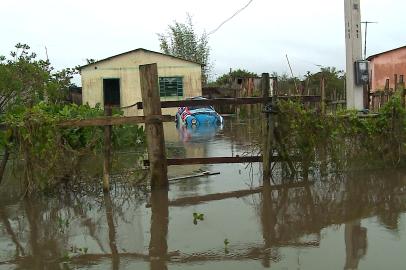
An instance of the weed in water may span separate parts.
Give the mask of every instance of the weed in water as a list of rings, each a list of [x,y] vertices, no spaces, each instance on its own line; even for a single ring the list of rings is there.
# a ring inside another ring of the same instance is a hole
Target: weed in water
[[[228,248],[229,242],[227,238],[225,238],[224,241],[224,250],[225,254],[229,254],[229,252]]]
[[[198,213],[194,212],[193,215],[193,222],[196,226],[198,222],[199,221],[203,221],[204,219],[204,214],[200,213]]]

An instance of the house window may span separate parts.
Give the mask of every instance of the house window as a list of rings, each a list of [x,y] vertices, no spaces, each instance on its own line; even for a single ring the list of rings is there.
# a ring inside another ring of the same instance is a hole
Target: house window
[[[160,97],[182,97],[183,95],[183,78],[181,77],[160,77],[159,80],[160,93]]]
[[[116,106],[120,106],[120,83],[119,79],[103,79],[103,85],[104,103],[105,105]]]

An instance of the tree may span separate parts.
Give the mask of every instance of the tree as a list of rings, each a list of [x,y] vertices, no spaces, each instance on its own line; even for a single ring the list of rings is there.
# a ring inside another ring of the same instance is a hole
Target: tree
[[[188,15],[185,23],[180,23],[174,20],[174,24],[168,26],[168,30],[166,34],[158,34],[161,51],[166,54],[178,57],[187,60],[193,61],[202,64],[202,80],[204,85],[207,81],[208,75],[211,69],[211,64],[209,63],[210,49],[208,42],[208,35],[204,32],[200,37],[195,31],[191,16]]]
[[[10,53],[10,58],[8,59],[4,56],[0,56],[0,115],[13,108],[13,106],[19,105],[31,107],[41,101],[46,101],[52,103],[57,103],[64,102],[72,76],[76,70],[67,68],[57,72],[53,68],[48,60],[38,60],[35,53],[30,51],[30,46],[19,43],[15,46],[15,50]]]
[[[345,76],[344,71],[338,70],[334,67],[321,67],[320,71],[315,73],[308,71],[306,75],[302,78],[295,77],[291,77],[286,74],[278,75],[276,72],[272,73],[271,77],[277,77],[278,81],[278,92],[280,95],[295,94],[320,94],[320,81],[323,76],[325,79],[325,87],[327,95],[330,95],[334,92],[339,95],[343,95],[344,93]]]
[[[320,71],[316,73],[310,73],[309,71],[305,77],[307,88],[314,89],[319,89],[320,85],[320,81],[323,76],[325,80],[326,93],[331,95],[334,91],[335,92],[340,95],[344,95],[345,81],[345,76],[344,71],[338,70],[334,67],[321,67]]]
[[[223,75],[217,78],[214,84],[219,86],[226,85],[229,83],[232,78],[242,78],[253,77],[257,77],[259,76],[255,73],[248,71],[244,69],[237,69]]]

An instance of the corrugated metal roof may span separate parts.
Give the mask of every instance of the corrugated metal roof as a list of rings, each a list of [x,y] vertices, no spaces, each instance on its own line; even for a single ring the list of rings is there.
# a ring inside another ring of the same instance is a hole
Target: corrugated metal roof
[[[97,62],[87,64],[79,67],[79,71],[80,70],[86,67],[102,62],[107,61],[116,57],[121,56],[139,51],[143,51],[145,52],[157,54],[162,55],[173,58],[189,62],[202,66],[203,64],[193,61],[184,59],[179,57],[174,56],[162,53],[149,50],[142,48],[138,48],[136,49],[122,53],[100,60],[96,61]]]
[[[406,46],[401,46],[403,47],[400,47],[386,51],[373,55],[370,56],[366,59],[369,61],[370,61],[374,58],[376,58],[376,57],[387,53],[392,52],[397,50],[406,48]]]

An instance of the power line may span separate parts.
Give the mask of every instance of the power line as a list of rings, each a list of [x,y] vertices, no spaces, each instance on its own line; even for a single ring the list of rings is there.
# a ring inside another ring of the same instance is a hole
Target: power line
[[[230,17],[221,23],[218,27],[211,31],[207,34],[208,36],[213,34],[219,30],[223,25],[232,19],[241,12],[249,6],[253,1],[254,0],[250,0],[246,5],[237,11]]]

